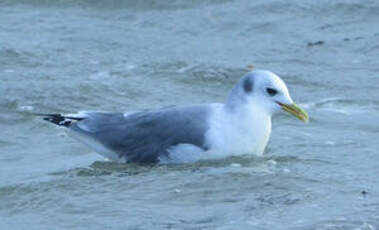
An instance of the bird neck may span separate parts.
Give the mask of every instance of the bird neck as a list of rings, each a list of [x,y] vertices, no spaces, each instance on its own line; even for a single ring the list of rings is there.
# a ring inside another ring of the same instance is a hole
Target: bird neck
[[[232,109],[226,105],[224,106],[225,111],[224,112],[226,116],[225,122],[229,128],[228,134],[225,134],[229,142],[234,142],[238,143],[239,147],[234,147],[238,149],[233,149],[229,151],[248,153],[253,153],[259,155],[263,154],[265,148],[268,142],[270,136],[271,130],[271,114],[261,106],[254,104],[253,105],[245,103],[238,106],[236,106]]]

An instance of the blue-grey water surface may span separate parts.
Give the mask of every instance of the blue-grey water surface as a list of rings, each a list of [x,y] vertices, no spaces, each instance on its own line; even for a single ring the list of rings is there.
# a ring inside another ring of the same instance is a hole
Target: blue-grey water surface
[[[343,229],[379,229],[379,166],[378,142],[379,124],[379,2],[375,0],[296,1],[268,0],[193,0],[147,1],[121,0],[101,1],[79,0],[0,0],[0,229],[100,229]],[[306,125],[283,113],[274,116],[272,136],[264,157],[242,157],[183,165],[144,166],[111,164],[83,145],[66,136],[63,130],[38,120],[32,112],[74,112],[79,110],[128,111],[177,104],[222,102],[232,86],[244,73],[249,64],[274,71],[286,81],[294,99],[307,109],[311,118],[310,123]]]

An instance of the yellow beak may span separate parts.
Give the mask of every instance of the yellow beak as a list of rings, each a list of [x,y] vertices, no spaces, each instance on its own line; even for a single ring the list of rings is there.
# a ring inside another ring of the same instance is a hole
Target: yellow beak
[[[306,123],[309,121],[309,117],[306,111],[294,103],[289,105],[285,104],[278,103],[281,105],[282,109],[298,118]]]

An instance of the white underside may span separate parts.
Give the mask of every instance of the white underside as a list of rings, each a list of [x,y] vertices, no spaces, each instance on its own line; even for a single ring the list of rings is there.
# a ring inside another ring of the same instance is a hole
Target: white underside
[[[169,154],[170,158],[159,158],[161,164],[162,163],[186,163],[195,162],[201,160],[204,154],[205,153],[203,149],[202,149],[197,146],[190,144],[179,144],[174,146],[173,146],[168,149]]]

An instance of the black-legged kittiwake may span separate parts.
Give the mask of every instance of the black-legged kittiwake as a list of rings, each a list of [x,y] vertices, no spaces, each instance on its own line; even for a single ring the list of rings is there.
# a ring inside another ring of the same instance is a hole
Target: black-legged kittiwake
[[[65,128],[75,137],[108,159],[119,162],[160,163],[172,163],[192,162],[203,159],[213,159],[246,154],[262,155],[270,137],[271,129],[271,117],[276,111],[283,110],[306,122],[308,118],[307,113],[293,102],[285,84],[277,75],[269,71],[261,70],[254,70],[242,77],[232,89],[224,103],[218,103],[168,107],[155,110],[126,113],[82,112],[75,115],[45,114],[43,119]]]

